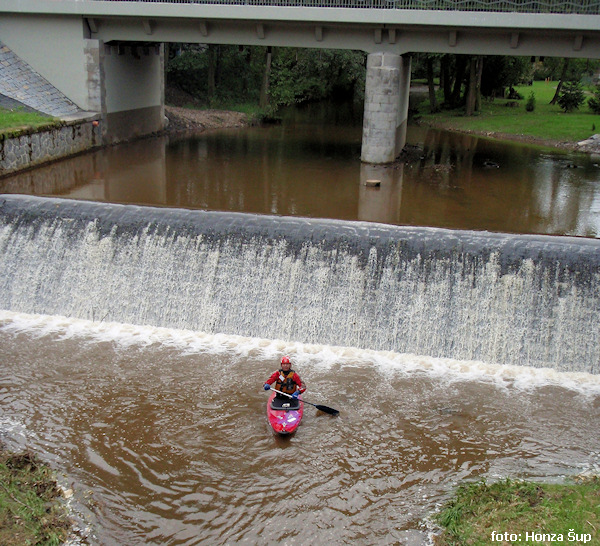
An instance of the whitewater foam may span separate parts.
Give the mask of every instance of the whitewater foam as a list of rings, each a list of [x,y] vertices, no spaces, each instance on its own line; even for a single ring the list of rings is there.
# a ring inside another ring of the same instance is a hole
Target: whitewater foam
[[[92,343],[109,342],[121,348],[158,346],[172,349],[184,355],[205,354],[217,355],[228,354],[255,360],[273,361],[286,354],[305,369],[311,367],[321,370],[327,370],[335,366],[352,368],[375,367],[382,375],[404,374],[423,374],[449,383],[459,381],[475,381],[495,384],[499,388],[511,388],[524,391],[547,386],[559,387],[590,396],[600,395],[600,376],[581,372],[563,372],[548,368],[539,368],[443,358],[387,351],[379,351],[349,347],[297,343],[282,340],[207,333],[196,331],[111,322],[100,322],[55,315],[39,315],[0,310],[0,333],[9,335],[24,334],[38,338],[48,336],[58,341],[71,339]]]

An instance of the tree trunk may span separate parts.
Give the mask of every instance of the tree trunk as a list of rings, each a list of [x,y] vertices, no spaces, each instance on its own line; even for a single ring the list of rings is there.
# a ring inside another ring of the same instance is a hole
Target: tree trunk
[[[267,47],[265,61],[265,67],[263,75],[263,79],[261,87],[260,96],[260,107],[264,108],[268,105],[269,101],[269,83],[271,68],[272,56],[272,52],[271,47]]]
[[[208,58],[209,62],[208,64],[207,87],[207,91],[209,103],[215,98],[216,90],[216,83],[217,59],[218,61],[217,52],[217,46],[213,45],[208,45]]]
[[[439,111],[439,108],[435,92],[434,78],[433,65],[433,58],[429,55],[427,58],[426,67],[427,65],[427,75],[429,95],[430,105],[430,109],[431,113],[435,113]]]
[[[456,55],[456,74],[453,88],[450,101],[451,107],[456,107],[460,104],[461,92],[467,66],[468,61],[468,57],[464,55]]]
[[[481,56],[478,57],[477,81],[477,88],[476,103],[475,107],[476,111],[481,112],[481,87],[484,58]]]
[[[476,57],[471,57],[469,65],[469,75],[466,95],[465,116],[472,116],[475,110],[476,94],[476,75],[477,71],[476,62]]]
[[[475,56],[470,59],[469,77],[466,101],[465,115],[471,116],[480,109],[480,87],[482,68],[482,56]]]
[[[549,104],[554,105],[557,101],[560,95],[561,88],[566,77],[570,59],[565,57],[561,74],[556,91],[553,98]]]
[[[440,86],[442,87],[444,96],[444,102],[449,105],[451,100],[451,95],[452,83],[450,73],[450,59],[449,55],[444,55],[441,60],[440,73]]]

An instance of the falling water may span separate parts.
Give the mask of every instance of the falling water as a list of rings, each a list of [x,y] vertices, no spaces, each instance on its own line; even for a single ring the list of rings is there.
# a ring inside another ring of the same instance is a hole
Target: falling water
[[[529,236],[391,226],[377,224],[101,204],[20,196],[2,196],[0,211],[0,308],[11,311],[247,336],[470,360],[551,368],[561,371],[599,373],[600,244],[598,240],[563,237]]]

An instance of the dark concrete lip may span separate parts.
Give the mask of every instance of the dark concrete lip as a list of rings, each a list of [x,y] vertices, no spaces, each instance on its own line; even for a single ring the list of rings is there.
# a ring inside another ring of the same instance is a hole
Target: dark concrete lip
[[[208,241],[260,239],[266,241],[284,241],[295,249],[309,243],[325,249],[342,248],[366,260],[375,248],[378,261],[392,249],[399,249],[407,258],[419,255],[423,258],[443,259],[453,256],[462,259],[487,259],[495,252],[503,264],[514,264],[527,259],[553,267],[557,266],[574,270],[600,268],[600,240],[580,237],[541,235],[524,235],[478,231],[465,231],[426,227],[399,226],[365,222],[278,216],[233,212],[225,212],[102,203],[67,199],[5,194],[0,196],[0,222],[36,222],[59,219],[70,220],[73,227],[94,221],[101,236],[123,235],[143,229],[162,234],[188,236],[201,235]]]

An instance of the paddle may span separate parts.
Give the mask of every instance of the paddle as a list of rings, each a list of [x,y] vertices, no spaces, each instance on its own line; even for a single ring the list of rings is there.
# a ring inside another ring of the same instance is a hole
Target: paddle
[[[335,409],[322,405],[313,404],[302,399],[298,400],[304,403],[312,405],[322,412],[327,413],[331,415],[338,415],[339,411]],[[275,392],[283,395],[289,398],[293,398],[293,396],[273,388],[270,389]]]

